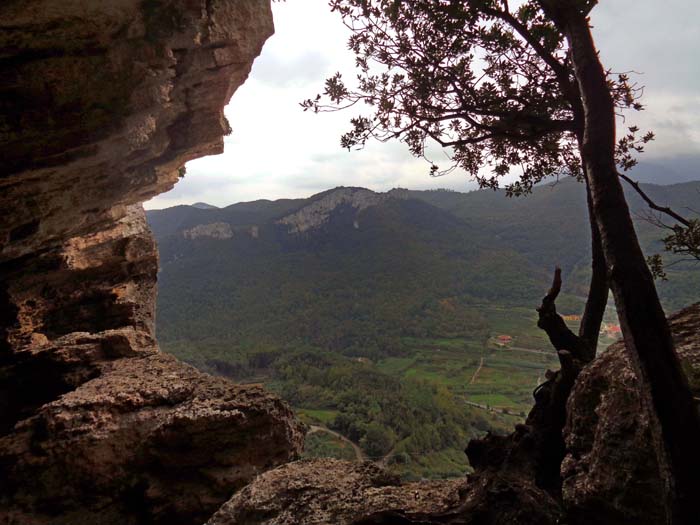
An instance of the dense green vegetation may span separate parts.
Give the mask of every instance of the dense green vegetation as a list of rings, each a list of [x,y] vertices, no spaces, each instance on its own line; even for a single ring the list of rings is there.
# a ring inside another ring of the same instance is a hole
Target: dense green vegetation
[[[309,344],[354,356],[396,353],[402,336],[455,337],[485,331],[485,326],[470,304],[486,299],[505,304],[521,302],[523,297],[537,297],[541,287],[537,283],[542,271],[519,275],[518,269],[528,264],[523,257],[507,248],[495,249],[485,245],[479,233],[447,213],[419,201],[395,201],[363,211],[361,230],[351,228],[351,215],[341,216],[326,231],[301,239],[291,238],[271,225],[262,228],[258,240],[243,236],[228,243],[206,238],[191,241],[175,235],[159,241],[162,263],[158,324],[162,340],[198,341],[205,345],[210,338],[241,348],[271,344]]]
[[[538,186],[532,194],[524,198],[506,198],[501,191],[481,191],[466,193],[443,191],[429,191],[411,192],[411,195],[449,212],[469,223],[478,226],[481,233],[491,239],[492,245],[506,245],[527,259],[529,263],[538,267],[556,264],[562,267],[566,287],[576,295],[585,296],[590,272],[590,231],[587,221],[587,211],[583,186],[572,179],[564,179],[555,184]],[[671,312],[696,301],[700,287],[700,274],[696,261],[679,262],[680,258],[665,253],[661,239],[669,233],[643,219],[649,214],[649,210],[638,194],[628,186],[623,185],[642,248],[648,254],[661,253],[669,270],[668,281],[658,281],[657,285],[664,307]],[[644,191],[658,204],[685,212],[700,209],[700,181],[666,185],[642,184]]]
[[[291,235],[273,220],[306,205],[309,201],[262,201],[213,210],[179,207],[148,214],[159,242],[162,263],[158,309],[159,338],[164,349],[202,369],[247,382],[262,382],[292,404],[307,423],[348,438],[369,458],[379,460],[408,479],[462,475],[468,467],[463,451],[469,439],[487,431],[504,432],[525,415],[531,404],[531,392],[557,362],[549,343],[537,328],[535,308],[547,286],[553,264],[563,266],[567,293],[560,297],[559,308],[562,313],[580,314],[587,279],[588,237],[581,186],[569,180],[552,187],[541,187],[528,199],[510,200],[495,192],[460,193],[445,191],[411,192],[409,200],[391,200],[359,212],[339,205],[322,229],[302,235]],[[669,268],[669,281],[660,285],[667,305],[673,309],[696,300],[700,279],[692,267],[679,264]],[[307,456],[356,457],[349,443],[328,432],[317,431],[308,435]],[[214,222],[228,222],[234,231],[234,239],[184,238],[182,229]],[[683,195],[699,200],[693,183],[674,187],[650,187],[658,199],[678,206]],[[639,223],[640,237],[653,250],[663,234],[646,223]],[[508,335],[513,339],[499,346],[497,336]],[[252,225],[258,226],[258,236],[248,234]],[[601,347],[614,340],[604,336]],[[612,312],[605,321],[614,323]]]

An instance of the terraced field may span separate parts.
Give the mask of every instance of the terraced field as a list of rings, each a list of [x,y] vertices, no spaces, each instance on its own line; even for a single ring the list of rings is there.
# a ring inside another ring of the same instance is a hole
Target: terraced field
[[[456,395],[468,402],[505,415],[514,415],[514,419],[524,417],[532,405],[532,391],[543,381],[546,369],[558,369],[558,360],[545,336],[536,326],[536,312],[523,308],[503,308],[484,306],[482,312],[492,328],[491,335],[487,340],[453,339],[404,339],[404,343],[413,350],[409,357],[387,358],[375,364],[377,369],[387,374],[433,381],[446,386]],[[497,338],[500,334],[509,336],[513,339],[507,344],[499,344]],[[572,329],[577,329],[576,322],[571,322]]]

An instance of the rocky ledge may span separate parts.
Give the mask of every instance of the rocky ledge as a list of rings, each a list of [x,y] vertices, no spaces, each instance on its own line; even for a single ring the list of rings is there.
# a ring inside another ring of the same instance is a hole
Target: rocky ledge
[[[287,525],[348,525],[382,510],[397,509],[418,513],[439,512],[453,507],[459,502],[466,480],[451,480],[417,483],[401,484],[398,479],[370,462],[354,463],[332,459],[298,461],[285,465],[260,476],[222,507],[209,521],[206,525],[260,525],[264,524]]]
[[[288,407],[278,399],[256,387],[236,386],[225,380],[203,374],[167,355],[154,353],[148,356],[119,359],[101,364],[98,376],[56,400],[42,406],[35,414],[16,425],[13,432],[0,439],[0,476],[3,480],[0,522],[22,524],[56,524],[75,525],[83,523],[156,524],[202,523],[235,491],[263,471],[293,459],[303,443],[303,434]],[[86,334],[82,345],[90,344],[91,337]]]

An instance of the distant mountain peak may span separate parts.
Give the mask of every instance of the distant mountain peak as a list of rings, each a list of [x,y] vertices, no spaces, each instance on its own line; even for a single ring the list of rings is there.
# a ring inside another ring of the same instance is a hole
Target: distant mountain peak
[[[341,206],[350,206],[356,210],[356,214],[365,209],[382,203],[390,199],[406,199],[409,195],[408,190],[398,189],[393,189],[385,193],[379,193],[365,188],[353,187],[338,187],[312,197],[311,202],[305,205],[296,211],[276,221],[277,224],[288,226],[290,233],[302,233],[316,229],[328,222],[334,210]],[[357,229],[359,225],[356,217],[354,224]]]
[[[218,209],[218,207],[204,202],[197,202],[191,205],[191,206],[195,208],[202,209]]]

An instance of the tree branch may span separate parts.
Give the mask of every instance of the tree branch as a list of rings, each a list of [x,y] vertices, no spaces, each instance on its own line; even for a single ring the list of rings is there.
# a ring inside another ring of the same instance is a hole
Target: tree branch
[[[560,75],[570,83],[569,72],[567,68],[560,62],[548,51],[544,47],[529,31],[527,27],[523,24],[508,11],[501,11],[496,9],[484,8],[483,10],[485,14],[493,16],[503,21],[512,27],[527,43],[537,54],[552,70],[559,79]]]
[[[588,350],[582,339],[575,334],[569,329],[561,316],[557,313],[555,302],[560,292],[562,283],[561,274],[561,269],[556,267],[551,287],[547,295],[543,298],[541,306],[537,310],[539,316],[537,326],[546,332],[553,346],[559,354],[560,362],[563,368],[570,364],[567,356],[562,356],[561,352],[567,352],[578,362],[582,364],[591,360],[593,356]],[[562,357],[567,357],[567,362],[562,361]]]
[[[680,223],[687,227],[691,226],[690,221],[678,214],[669,207],[662,207],[657,204],[642,190],[638,182],[635,181],[626,175],[618,172],[618,176],[627,182],[642,198],[650,208],[663,213],[673,218]]]

